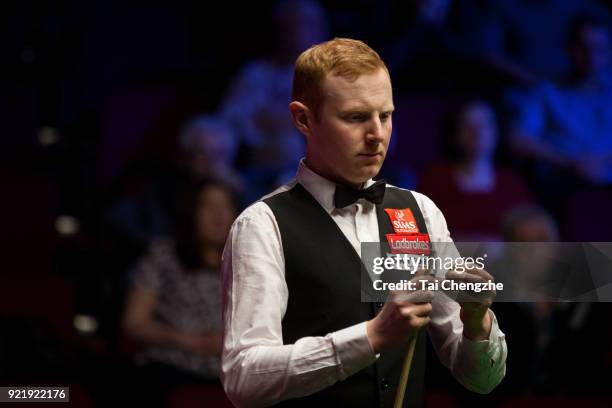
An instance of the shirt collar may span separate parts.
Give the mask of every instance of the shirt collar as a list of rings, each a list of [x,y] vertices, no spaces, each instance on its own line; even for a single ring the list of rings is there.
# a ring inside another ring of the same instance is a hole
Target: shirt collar
[[[306,165],[304,157],[300,161],[297,172],[296,179],[316,200],[329,214],[336,208],[334,205],[334,195],[336,187],[336,183],[325,178],[316,173]],[[375,182],[371,179],[368,179],[363,188],[366,188]]]

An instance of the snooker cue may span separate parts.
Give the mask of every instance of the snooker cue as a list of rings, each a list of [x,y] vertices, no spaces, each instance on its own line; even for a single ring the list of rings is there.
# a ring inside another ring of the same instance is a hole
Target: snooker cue
[[[408,350],[403,364],[395,399],[394,408],[401,408],[403,405],[404,398],[411,366],[415,349],[417,336],[418,336],[418,329],[415,334],[409,341],[408,346]]]

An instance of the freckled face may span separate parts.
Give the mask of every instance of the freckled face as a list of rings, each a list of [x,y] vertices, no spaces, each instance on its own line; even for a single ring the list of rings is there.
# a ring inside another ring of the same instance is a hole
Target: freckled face
[[[328,75],[322,83],[324,99],[317,119],[310,125],[311,133],[308,138],[307,164],[319,174],[331,180],[356,187],[378,174],[386,156],[392,130],[391,114],[394,110],[391,83],[388,73],[382,68],[372,73],[361,75],[354,82],[339,76]]]

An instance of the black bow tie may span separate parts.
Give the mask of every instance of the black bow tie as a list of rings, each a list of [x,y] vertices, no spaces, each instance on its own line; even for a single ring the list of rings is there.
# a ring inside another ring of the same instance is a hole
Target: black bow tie
[[[343,208],[356,202],[358,199],[363,198],[375,204],[381,204],[385,193],[386,180],[378,180],[368,188],[361,190],[357,190],[337,183],[334,198],[334,204],[336,208]]]

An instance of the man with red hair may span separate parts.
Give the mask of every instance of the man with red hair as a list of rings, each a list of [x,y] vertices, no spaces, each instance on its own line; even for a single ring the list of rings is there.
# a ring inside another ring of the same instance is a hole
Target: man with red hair
[[[295,180],[247,208],[234,223],[226,244],[223,263],[224,339],[221,376],[228,396],[236,406],[263,406],[279,403],[291,406],[392,406],[408,338],[417,341],[404,406],[424,405],[424,387],[425,339],[428,335],[441,360],[464,386],[476,392],[487,393],[499,383],[505,374],[506,343],[490,308],[491,298],[474,304],[435,300],[442,295],[420,290],[418,302],[408,300],[393,292],[386,303],[361,303],[361,243],[381,241],[393,234],[412,239],[416,236],[434,242],[452,243],[443,215],[425,195],[373,181],[385,159],[392,131],[393,96],[388,70],[376,52],[362,42],[349,39],[335,39],[309,48],[296,61],[292,99],[289,108],[294,124],[306,139],[307,153],[300,163]],[[456,278],[474,281],[490,279],[485,271],[475,270]],[[408,227],[398,230],[392,219],[399,212]]]

